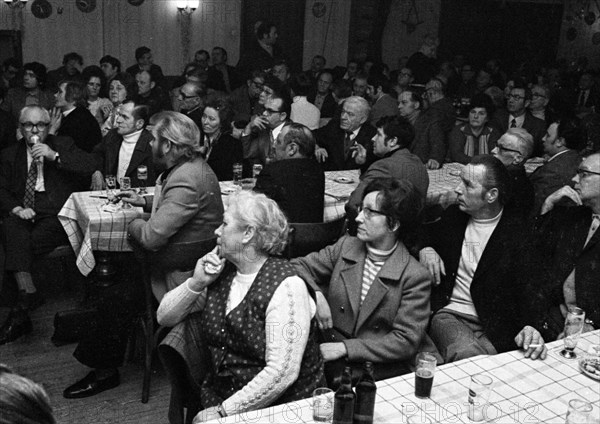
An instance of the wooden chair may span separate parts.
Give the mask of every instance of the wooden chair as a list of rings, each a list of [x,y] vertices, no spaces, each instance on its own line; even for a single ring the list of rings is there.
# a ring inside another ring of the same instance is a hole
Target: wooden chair
[[[149,399],[153,356],[158,342],[158,336],[162,333],[161,329],[155,329],[155,323],[156,317],[151,279],[151,270],[159,268],[163,271],[177,270],[184,271],[194,269],[198,259],[213,249],[216,243],[216,237],[212,239],[190,242],[175,243],[157,252],[146,251],[133,241],[135,258],[142,264],[142,274],[145,306],[141,314],[137,317],[133,335],[132,346],[128,349],[132,355],[135,350],[135,328],[139,326],[142,331],[144,343],[144,371],[141,403],[147,403]]]
[[[343,217],[334,221],[323,223],[290,223],[290,232],[288,238],[288,243],[283,255],[289,259],[304,256],[312,252],[318,251],[327,246],[334,243],[344,234],[346,219]]]

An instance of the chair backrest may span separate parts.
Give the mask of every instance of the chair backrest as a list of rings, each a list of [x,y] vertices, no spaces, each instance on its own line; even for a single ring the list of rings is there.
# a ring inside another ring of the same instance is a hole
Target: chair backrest
[[[325,247],[334,243],[343,235],[345,226],[345,216],[334,221],[323,223],[290,223],[290,233],[287,246],[284,255],[289,259],[304,256],[312,252],[318,251]]]

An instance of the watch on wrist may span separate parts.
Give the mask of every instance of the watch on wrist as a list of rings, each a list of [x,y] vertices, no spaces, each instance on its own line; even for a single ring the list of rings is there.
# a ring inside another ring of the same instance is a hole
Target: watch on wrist
[[[227,417],[227,414],[224,409],[222,404],[219,404],[217,407],[217,412],[223,419],[223,417]]]
[[[59,163],[60,161],[60,156],[58,152],[55,153],[54,161],[55,163]]]
[[[594,321],[588,318],[587,317],[584,321],[585,324],[589,325],[593,328],[596,329],[596,325],[595,325]]]

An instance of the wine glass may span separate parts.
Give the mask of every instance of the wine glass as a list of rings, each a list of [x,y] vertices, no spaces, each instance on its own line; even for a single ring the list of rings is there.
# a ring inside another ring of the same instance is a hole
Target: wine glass
[[[107,188],[107,195],[108,203],[112,203],[115,198],[115,194],[114,192],[116,188],[116,176],[112,175],[106,175],[105,177],[105,181]]]
[[[120,179],[120,183],[121,191],[131,190],[131,181],[130,177],[123,177]],[[132,207],[130,203],[123,201],[122,204],[122,209],[131,209]]]
[[[146,186],[146,182],[148,178],[148,171],[147,166],[143,165],[139,165],[137,169],[137,177],[140,183],[140,187],[139,192],[140,195],[147,194]]]
[[[576,353],[574,351],[577,345],[579,337],[581,334],[584,326],[585,312],[581,308],[575,307],[569,307],[569,309],[565,320],[564,335],[563,344],[564,342],[564,349],[560,351],[560,355],[568,359],[573,359],[577,357]]]

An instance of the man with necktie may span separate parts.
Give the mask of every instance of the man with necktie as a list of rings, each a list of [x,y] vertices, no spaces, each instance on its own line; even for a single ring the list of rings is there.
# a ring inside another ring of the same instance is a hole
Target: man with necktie
[[[536,320],[536,326],[546,340],[554,340],[562,334],[565,317],[569,307],[577,306],[583,309],[587,315],[583,332],[597,329],[600,322],[600,286],[598,276],[598,270],[600,266],[600,190],[600,153],[595,153],[583,159],[574,178],[574,188],[566,185],[549,196],[542,206],[541,215],[537,219],[529,251],[532,256],[530,263],[531,275],[525,276],[530,290],[525,295],[531,299],[531,314]],[[579,206],[573,207],[555,206],[562,198],[569,198]]]
[[[32,279],[31,271],[34,258],[49,253],[57,246],[68,243],[67,237],[57,217],[59,211],[71,193],[78,190],[78,183],[81,177],[89,178],[94,169],[94,160],[93,156],[77,148],[72,138],[49,135],[50,116],[47,110],[39,106],[27,106],[22,109],[19,119],[19,128],[23,136],[19,142],[2,151],[0,169],[0,210],[3,215],[4,246],[6,254],[6,270],[14,275],[20,292],[19,304],[14,308],[8,320],[0,330],[0,345],[12,341],[24,334],[31,332],[31,322],[26,311],[35,308],[42,303]]]

